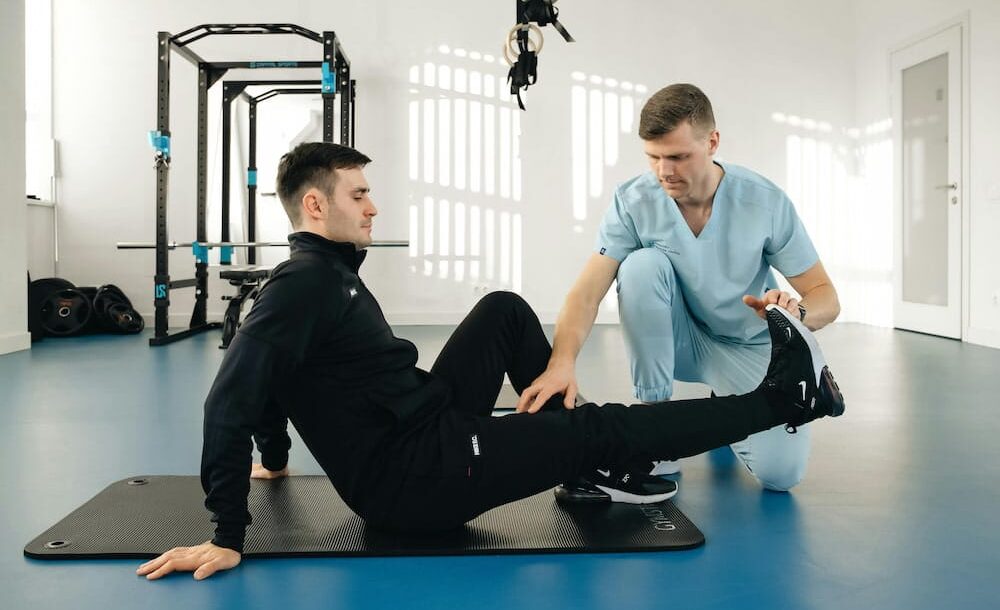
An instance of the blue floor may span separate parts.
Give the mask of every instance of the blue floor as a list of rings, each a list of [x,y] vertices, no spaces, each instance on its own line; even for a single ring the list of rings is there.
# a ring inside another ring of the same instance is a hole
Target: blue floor
[[[201,405],[221,356],[217,331],[158,348],[149,348],[144,337],[93,337],[42,341],[29,352],[0,356],[0,456],[4,474],[0,540],[0,608],[283,608],[459,608],[528,610],[532,608],[769,608],[1000,608],[1000,351],[927,336],[847,324],[824,330],[819,336],[849,404],[846,417],[817,424],[808,478],[790,494],[763,493],[726,450],[684,460],[677,505],[706,533],[707,545],[692,551],[636,554],[248,560],[235,570],[198,583],[185,574],[150,583],[134,575],[137,560],[43,562],[22,557],[22,546],[113,481],[139,474],[197,474],[200,454]],[[619,328],[598,326],[581,357],[579,370],[589,400],[627,400],[629,387]],[[422,348],[421,366],[428,367],[448,329],[410,326],[396,330]],[[320,473],[318,467],[296,439],[290,467],[298,474]],[[707,395],[705,388],[685,385],[679,396]]]

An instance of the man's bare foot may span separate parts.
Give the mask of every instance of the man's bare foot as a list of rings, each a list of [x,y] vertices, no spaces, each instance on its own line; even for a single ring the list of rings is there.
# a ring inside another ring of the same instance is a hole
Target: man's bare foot
[[[259,463],[255,463],[252,467],[251,476],[250,474],[251,479],[267,479],[265,480],[275,479],[288,476],[290,474],[287,466],[278,471],[273,471],[269,470]]]

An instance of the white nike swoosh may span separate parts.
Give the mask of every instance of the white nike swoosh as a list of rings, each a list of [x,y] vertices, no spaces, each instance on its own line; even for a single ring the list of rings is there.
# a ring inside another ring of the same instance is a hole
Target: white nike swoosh
[[[799,384],[801,386],[802,392],[802,400],[805,401],[806,397],[806,389],[807,385],[806,381],[800,381]]]
[[[597,472],[603,476],[606,477],[610,477],[610,471],[606,470],[602,470],[598,469]]]

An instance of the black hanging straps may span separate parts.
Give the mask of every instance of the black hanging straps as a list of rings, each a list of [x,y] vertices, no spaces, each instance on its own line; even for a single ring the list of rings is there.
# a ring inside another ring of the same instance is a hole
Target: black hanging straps
[[[556,0],[518,0],[524,4],[523,12],[527,20],[523,23],[536,23],[540,28],[550,24],[560,33],[566,42],[576,42],[565,28],[558,20],[559,11],[555,6]]]
[[[527,28],[520,28],[517,33],[517,43],[518,51],[517,58],[511,67],[508,74],[508,80],[510,84],[510,92],[517,97],[518,104],[521,110],[525,110],[521,94],[521,89],[525,90],[537,81],[537,51],[532,49]]]
[[[567,42],[574,42],[573,38],[558,20],[559,11],[555,6],[556,0],[515,0],[516,4],[517,22],[508,34],[504,47],[504,56],[510,66],[508,77],[511,94],[516,96],[520,110],[526,110],[521,97],[521,92],[537,82],[538,55],[541,51],[544,40],[540,28],[550,24],[558,31]],[[536,38],[531,38],[531,33],[536,33]]]

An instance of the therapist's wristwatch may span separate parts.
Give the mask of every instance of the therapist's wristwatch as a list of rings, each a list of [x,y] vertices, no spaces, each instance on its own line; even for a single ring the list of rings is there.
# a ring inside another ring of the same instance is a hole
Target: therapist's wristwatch
[[[803,305],[799,304],[797,306],[798,308],[800,321],[803,322],[806,316],[807,311],[805,307]]]

